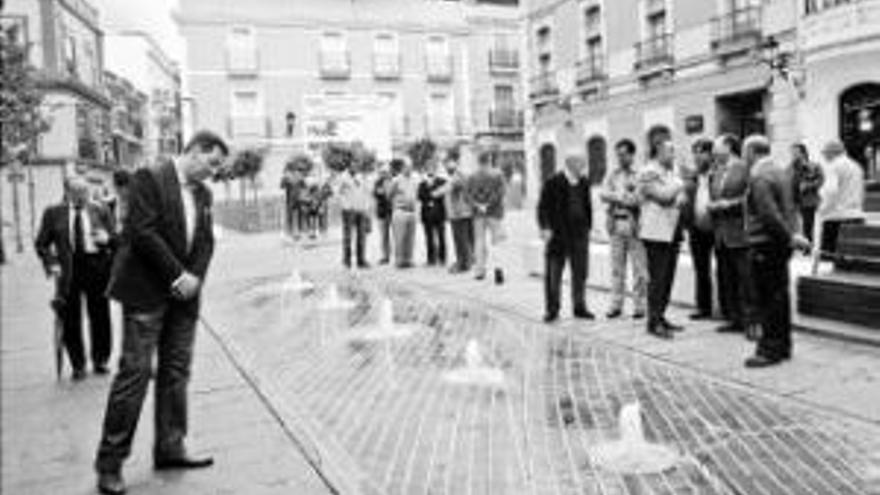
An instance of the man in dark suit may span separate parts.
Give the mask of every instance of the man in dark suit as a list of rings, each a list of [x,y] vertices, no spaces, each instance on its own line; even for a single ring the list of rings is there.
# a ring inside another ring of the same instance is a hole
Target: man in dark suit
[[[710,210],[715,227],[718,268],[718,281],[722,313],[729,322],[717,328],[719,332],[745,332],[752,323],[752,305],[749,257],[749,241],[746,229],[746,210],[745,205],[749,182],[749,169],[739,156],[740,144],[739,139],[729,134],[717,137],[713,149],[717,168],[712,178]]]
[[[57,291],[53,305],[63,319],[63,339],[73,371],[73,380],[82,380],[85,376],[85,355],[82,334],[82,299],[85,295],[90,327],[91,356],[94,373],[105,374],[112,346],[109,302],[105,294],[116,236],[113,216],[107,209],[98,204],[89,201],[89,185],[78,177],[65,182],[66,200],[60,204],[48,207],[43,215],[39,232],[35,242],[36,251],[44,265],[47,275],[57,277]]]
[[[584,175],[585,161],[582,157],[572,154],[566,158],[564,170],[556,174],[546,181],[541,192],[538,207],[538,221],[542,239],[546,242],[545,259],[545,302],[546,310],[544,321],[548,323],[555,321],[558,317],[562,276],[566,260],[571,264],[571,290],[573,311],[576,318],[593,320],[594,316],[587,308],[585,297],[585,286],[588,270],[589,233],[592,225],[592,210],[589,180]]]
[[[425,177],[418,186],[418,198],[421,205],[421,218],[423,226],[426,246],[427,266],[437,265],[444,266],[446,262],[446,250],[445,227],[447,216],[445,201],[445,189],[446,179],[437,175],[437,159],[435,154],[426,165]]]
[[[697,311],[689,316],[692,320],[711,319],[713,306],[713,286],[711,269],[715,238],[711,216],[708,209],[711,196],[710,192],[713,163],[713,142],[707,138],[701,138],[692,143],[692,150],[694,165],[692,169],[686,169],[683,174],[687,202],[682,211],[682,223],[687,230],[690,250],[695,276],[695,300]]]
[[[798,230],[790,171],[775,163],[770,157],[770,144],[767,138],[755,135],[746,139],[745,153],[750,169],[750,184],[748,200],[749,230],[751,265],[755,280],[757,314],[762,330],[754,355],[745,360],[745,367],[758,368],[776,365],[792,356],[789,262],[793,249],[809,251],[811,244]]]
[[[153,457],[155,469],[196,468],[213,465],[213,458],[193,458],[187,454],[183,443],[187,428],[187,389],[200,302],[200,292],[214,249],[211,210],[211,193],[201,182],[219,170],[229,150],[221,138],[211,132],[200,131],[191,138],[181,155],[154,168],[138,170],[131,179],[128,211],[121,247],[114,262],[108,294],[122,304],[124,328],[122,357],[109,394],[102,435],[95,463],[100,493],[111,494],[125,493],[125,486],[121,476],[121,465],[130,452],[138,420],[151,376],[154,350],[158,353],[155,389],[155,438]]]

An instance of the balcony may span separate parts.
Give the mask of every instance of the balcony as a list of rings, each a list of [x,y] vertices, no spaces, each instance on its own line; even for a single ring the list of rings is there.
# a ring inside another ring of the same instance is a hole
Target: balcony
[[[724,15],[713,18],[711,22],[711,48],[717,54],[723,56],[745,51],[754,48],[762,38],[762,11],[760,7],[749,7],[735,10]]]
[[[271,131],[269,118],[264,116],[230,116],[227,120],[227,133],[230,138],[234,140],[256,140],[271,137]]]
[[[524,124],[523,116],[522,112],[510,107],[499,107],[489,111],[488,120],[490,129],[496,132],[522,132]]]
[[[636,57],[634,68],[640,77],[647,77],[659,73],[671,71],[674,65],[673,38],[671,34],[666,34],[647,39],[635,45],[636,53]]]
[[[492,49],[489,53],[489,66],[491,74],[516,74],[519,69],[519,54],[517,50],[501,49]]]
[[[452,55],[446,55],[444,56],[427,56],[425,62],[426,66],[427,80],[430,82],[451,82],[453,75]]]
[[[376,53],[373,57],[373,68],[374,78],[378,80],[396,80],[401,78],[401,70],[400,55],[397,53]]]
[[[341,80],[348,79],[351,73],[350,56],[349,51],[323,51],[319,53],[320,78],[330,80],[334,79]]]
[[[877,27],[880,23],[880,0],[859,0],[839,1],[835,3],[816,0],[813,4],[813,8],[803,18],[801,26],[802,51],[807,54],[808,58],[822,51],[847,44],[860,44],[864,45],[875,42],[877,38]],[[851,46],[848,50],[856,50],[857,46]]]
[[[557,97],[560,91],[556,79],[556,73],[552,71],[548,71],[539,74],[533,77],[530,82],[530,98],[540,100]]]
[[[579,88],[589,87],[597,85],[606,79],[607,75],[605,68],[604,57],[591,55],[577,62],[576,70],[576,83]]]

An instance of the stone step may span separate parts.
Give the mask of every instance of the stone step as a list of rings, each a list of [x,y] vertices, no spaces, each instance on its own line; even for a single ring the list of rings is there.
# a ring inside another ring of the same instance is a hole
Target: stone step
[[[864,326],[880,333],[880,275],[837,271],[829,274],[816,276],[808,275],[800,277],[797,283],[797,311],[804,315]]]

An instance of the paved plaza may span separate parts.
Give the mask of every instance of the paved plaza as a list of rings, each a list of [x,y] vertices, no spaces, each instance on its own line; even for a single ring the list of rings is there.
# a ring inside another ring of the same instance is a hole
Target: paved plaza
[[[716,334],[711,323],[690,324],[672,343],[646,337],[642,323],[630,320],[582,322],[565,317],[555,326],[541,324],[541,280],[525,274],[516,235],[498,255],[509,271],[504,287],[424,266],[402,272],[385,266],[353,272],[340,270],[340,247],[331,240],[298,249],[272,235],[226,235],[221,239],[206,294],[194,373],[191,445],[217,457],[215,469],[172,476],[154,474],[149,467],[151,407],[148,403],[132,461],[125,467],[131,493],[225,493],[668,494],[880,494],[880,399],[876,391],[880,359],[879,349],[797,334],[794,360],[774,369],[746,370],[741,366],[752,345],[736,336]],[[30,260],[17,259],[3,271],[3,493],[93,493],[91,464],[109,379],[92,378],[80,384],[54,380],[48,343],[50,321],[44,308],[47,289]],[[621,469],[600,462],[600,451],[636,428],[641,445],[657,446],[672,457],[661,469]],[[391,302],[394,326],[406,332],[380,334],[384,300]],[[608,302],[605,292],[591,290],[590,307],[601,316]],[[634,403],[641,407],[640,425],[619,418]],[[332,287],[348,308],[327,308]],[[687,309],[674,308],[670,317],[685,324]]]

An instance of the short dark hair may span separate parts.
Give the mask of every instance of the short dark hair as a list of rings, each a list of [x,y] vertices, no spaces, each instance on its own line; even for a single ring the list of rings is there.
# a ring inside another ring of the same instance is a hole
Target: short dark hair
[[[483,151],[479,153],[478,158],[478,163],[481,165],[491,164],[492,162],[492,152],[488,151]]]
[[[404,169],[405,163],[403,159],[399,158],[393,158],[389,163],[389,168],[393,174],[398,174]]]
[[[661,135],[650,141],[649,146],[649,159],[656,159],[659,154],[661,148],[664,144],[668,142],[672,142],[672,137],[668,135]]]
[[[126,170],[115,170],[112,175],[112,182],[115,188],[122,188],[127,187],[130,181],[130,173]]]
[[[460,158],[460,151],[458,146],[453,146],[447,150],[446,155],[446,159],[451,161],[458,162]]]
[[[719,136],[721,140],[728,148],[733,155],[737,156],[741,156],[742,147],[742,143],[738,137],[730,133],[726,133]]]
[[[805,159],[809,160],[810,156],[809,157],[809,152],[807,147],[804,143],[800,142],[797,142],[792,145],[792,149],[793,148],[797,150],[803,155]]]
[[[187,153],[197,147],[202,152],[210,152],[215,148],[219,148],[225,157],[229,155],[229,150],[228,146],[222,138],[217,134],[211,131],[205,130],[199,130],[188,140],[182,152]]]
[[[628,138],[624,138],[617,141],[615,145],[615,149],[618,149],[622,148],[626,151],[631,154],[635,154],[637,149],[635,142]]]
[[[696,153],[711,153],[713,149],[713,140],[703,137],[696,140],[692,145],[692,151]]]

